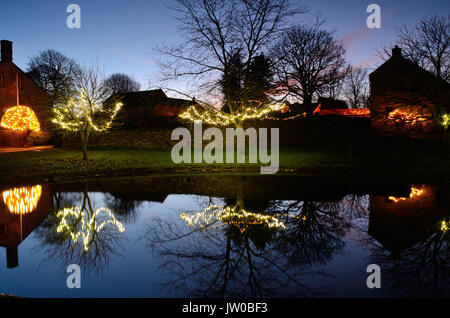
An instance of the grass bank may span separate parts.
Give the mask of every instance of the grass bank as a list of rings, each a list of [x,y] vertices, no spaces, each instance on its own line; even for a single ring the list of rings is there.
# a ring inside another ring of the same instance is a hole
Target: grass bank
[[[40,152],[0,153],[0,181],[4,185],[38,182],[56,182],[108,177],[141,176],[153,174],[231,173],[259,173],[261,164],[175,164],[171,159],[170,150],[101,148],[90,149],[89,154],[90,160],[82,161],[80,149],[64,148],[57,148]],[[384,154],[357,159],[351,158],[343,148],[323,147],[310,147],[306,148],[288,148],[280,149],[279,173],[286,173],[311,176],[360,177],[414,178],[429,182],[447,183],[450,178],[450,161],[441,160],[438,153],[423,153],[412,156],[399,156],[389,157]]]

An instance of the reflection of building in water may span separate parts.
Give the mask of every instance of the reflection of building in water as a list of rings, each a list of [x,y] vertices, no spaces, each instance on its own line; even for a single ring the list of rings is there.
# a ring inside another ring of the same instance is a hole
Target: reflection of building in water
[[[34,186],[22,187],[7,189],[0,191],[1,195],[0,200],[0,246],[6,247],[7,255],[7,268],[13,268],[18,266],[18,247],[25,238],[38,226],[42,223],[42,222],[53,209],[52,192],[47,186],[36,185]]]
[[[436,230],[436,225],[442,220],[445,202],[443,202],[446,197],[438,187],[425,185],[414,185],[409,190],[402,194],[398,194],[389,196],[385,195],[370,195],[370,207],[369,234],[381,243],[386,248],[394,254],[397,254],[418,242],[424,240]]]

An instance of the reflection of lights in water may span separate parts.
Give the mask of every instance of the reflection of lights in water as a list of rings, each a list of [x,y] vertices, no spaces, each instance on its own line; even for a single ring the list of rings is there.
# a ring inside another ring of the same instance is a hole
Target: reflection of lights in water
[[[411,190],[409,198],[405,198],[399,197],[389,196],[389,200],[390,200],[396,203],[400,201],[403,201],[417,197],[419,197],[425,192],[423,191],[425,190],[414,187],[412,187]]]
[[[41,185],[32,186],[10,189],[3,192],[3,202],[7,205],[10,212],[16,214],[25,214],[33,212],[37,206],[39,200],[42,192],[42,188]]]
[[[110,209],[103,207],[97,209],[87,222],[85,219],[86,213],[81,210],[81,207],[70,207],[59,211],[56,216],[62,219],[56,231],[59,233],[66,233],[70,234],[72,241],[75,243],[81,239],[85,251],[88,250],[93,239],[94,234],[100,232],[106,225],[111,224],[115,226],[119,232],[124,232],[125,229],[121,222],[117,221],[113,215]],[[104,213],[108,219],[97,225],[96,218],[102,213]]]
[[[186,214],[184,213],[180,214],[180,218],[186,221],[190,227],[194,225],[204,228],[213,224],[216,220],[239,227],[241,232],[244,232],[248,227],[250,225],[266,224],[270,228],[280,228],[284,229],[286,227],[284,223],[273,216],[250,212],[240,209],[237,212],[235,207],[208,206],[204,211],[191,214]]]

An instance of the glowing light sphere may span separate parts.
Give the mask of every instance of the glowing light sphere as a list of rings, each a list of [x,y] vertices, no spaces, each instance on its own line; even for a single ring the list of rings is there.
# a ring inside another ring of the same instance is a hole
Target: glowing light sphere
[[[15,214],[27,214],[33,212],[36,208],[42,192],[42,188],[41,185],[36,185],[36,186],[16,188],[10,189],[2,192],[4,204],[8,206],[10,213]]]
[[[1,122],[0,126],[16,131],[26,131],[24,130],[40,131],[40,125],[38,120],[35,114],[32,109],[26,106],[15,106],[8,109],[3,116]]]

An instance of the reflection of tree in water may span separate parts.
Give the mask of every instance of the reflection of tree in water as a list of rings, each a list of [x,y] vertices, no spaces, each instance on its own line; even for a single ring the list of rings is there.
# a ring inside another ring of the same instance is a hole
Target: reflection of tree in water
[[[92,272],[101,273],[108,263],[111,255],[118,255],[123,246],[120,244],[121,234],[124,230],[123,224],[116,220],[111,210],[104,207],[94,209],[91,199],[86,189],[81,195],[80,200],[76,200],[76,195],[71,198],[63,194],[59,194],[55,195],[55,205],[57,208],[41,225],[36,231],[37,236],[41,241],[37,248],[46,250],[47,260],[54,260],[56,259],[62,263],[64,268],[73,263],[81,266],[81,268],[87,272]],[[81,206],[73,206],[74,201],[82,201]]]
[[[402,296],[413,297],[450,297],[450,241],[449,220],[445,219],[437,224],[435,228],[436,231],[426,239],[404,250],[398,255],[394,256],[379,244],[373,242],[369,242],[372,246],[372,255],[369,262],[377,264],[381,267],[382,273],[382,287],[384,291]]]
[[[138,210],[142,205],[144,201],[137,200],[128,198],[127,195],[124,195],[112,193],[106,193],[104,199],[106,204],[109,209],[113,210],[115,215],[120,222],[127,223],[135,223],[138,215]]]
[[[286,230],[281,232],[279,237],[276,243],[276,247],[288,261],[293,266],[304,266],[316,264],[325,264],[330,260],[334,253],[342,249],[345,244],[342,239],[351,224],[343,217],[339,215],[339,210],[335,210],[336,206],[328,203],[304,201],[288,202],[280,201],[274,204],[274,208],[284,212],[280,216],[282,220],[286,223]]]
[[[344,245],[341,238],[349,224],[336,210],[341,206],[326,203],[274,201],[245,203],[245,208],[263,207],[263,212],[257,213],[244,209],[244,201],[241,194],[238,199],[231,201],[235,205],[219,206],[210,206],[201,212],[180,214],[185,223],[170,219],[157,217],[149,225],[146,238],[152,250],[164,257],[163,267],[171,271],[173,279],[165,285],[184,292],[187,296],[202,297],[249,297],[307,297],[325,295],[324,290],[320,288],[314,289],[308,286],[307,279],[311,279],[313,275],[325,275],[324,273],[312,270],[308,266],[318,262],[324,263]]]

